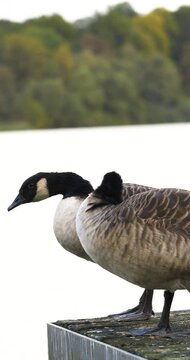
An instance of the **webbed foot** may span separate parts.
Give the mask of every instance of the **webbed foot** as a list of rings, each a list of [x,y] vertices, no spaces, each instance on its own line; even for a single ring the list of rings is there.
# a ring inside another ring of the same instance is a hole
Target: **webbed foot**
[[[116,314],[109,315],[109,317],[111,317],[117,320],[133,321],[136,320],[146,320],[150,319],[153,314],[154,316],[154,313],[152,309],[152,304],[153,290],[149,290],[145,289],[139,301],[139,304],[135,307],[126,311]]]

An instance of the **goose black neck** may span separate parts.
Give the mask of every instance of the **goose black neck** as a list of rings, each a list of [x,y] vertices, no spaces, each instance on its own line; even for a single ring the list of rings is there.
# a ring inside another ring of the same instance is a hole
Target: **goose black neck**
[[[105,201],[108,203],[113,204],[117,204],[121,202],[122,200],[122,193],[123,183],[121,178],[119,174],[115,172],[112,172],[105,174],[101,184],[94,192],[97,196],[103,198],[101,199]]]
[[[80,176],[74,173],[70,172],[67,172],[63,173],[48,173],[46,174],[46,178],[48,183],[48,187],[50,196],[61,194],[65,197],[63,198],[75,196],[84,197],[88,196],[89,193],[93,191],[93,188],[89,181],[88,181],[84,179]]]

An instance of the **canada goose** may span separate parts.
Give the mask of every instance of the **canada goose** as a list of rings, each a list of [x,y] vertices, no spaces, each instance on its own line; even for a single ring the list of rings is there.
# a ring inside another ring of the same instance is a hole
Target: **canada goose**
[[[82,245],[89,256],[99,265],[109,271],[132,283],[147,289],[165,289],[165,305],[158,325],[156,329],[168,332],[170,329],[169,317],[171,305],[173,299],[174,291],[178,289],[185,289],[190,290],[190,192],[186,190],[174,189],[153,189],[133,195],[126,199],[122,200],[122,180],[119,174],[112,172],[105,175],[101,184],[98,188],[87,197],[81,205],[77,214],[76,223],[77,232]]]
[[[58,194],[62,194],[63,196],[57,207],[54,218],[54,232],[58,241],[64,249],[82,258],[93,261],[91,259],[84,250],[77,236],[75,223],[76,217],[79,207],[83,201],[93,189],[91,184],[80,176],[74,173],[69,172],[55,173],[40,172],[32,176],[25,180],[20,189],[18,195],[8,209],[9,211],[22,204],[39,201]],[[126,319],[146,319],[150,318],[153,312],[152,309],[152,302],[153,290],[145,290],[140,300],[138,305],[134,308],[119,314],[113,316],[118,317]],[[136,193],[139,193],[148,189],[149,187],[133,184],[124,184],[122,191],[122,197],[127,198]]]

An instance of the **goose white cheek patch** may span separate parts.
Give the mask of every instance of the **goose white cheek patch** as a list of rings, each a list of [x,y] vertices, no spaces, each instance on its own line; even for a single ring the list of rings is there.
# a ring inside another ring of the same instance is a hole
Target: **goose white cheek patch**
[[[33,199],[34,203],[36,201],[40,201],[49,197],[49,193],[47,185],[47,180],[44,178],[40,179],[37,183],[37,189],[35,197]]]

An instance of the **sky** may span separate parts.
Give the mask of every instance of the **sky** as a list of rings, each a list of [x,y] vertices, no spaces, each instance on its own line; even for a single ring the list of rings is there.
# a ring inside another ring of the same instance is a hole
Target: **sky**
[[[42,15],[50,15],[55,13],[60,15],[66,20],[70,22],[86,17],[94,15],[96,12],[105,13],[108,7],[124,2],[126,0],[98,0],[94,1],[90,0],[79,0],[81,1],[73,0],[34,0],[30,1],[22,0],[7,0],[1,3],[0,19],[7,19],[13,21],[21,22],[30,18],[38,17]],[[190,5],[190,0],[131,0],[129,2],[136,11],[141,14],[145,14],[149,12],[158,7],[163,7],[171,11],[175,10],[181,6],[186,5]]]

